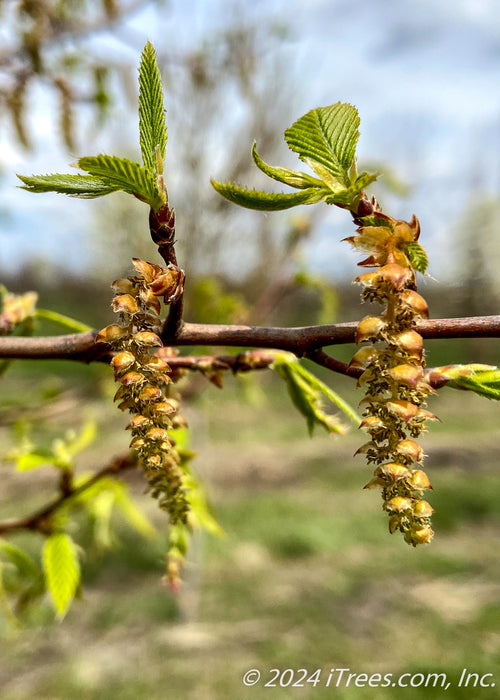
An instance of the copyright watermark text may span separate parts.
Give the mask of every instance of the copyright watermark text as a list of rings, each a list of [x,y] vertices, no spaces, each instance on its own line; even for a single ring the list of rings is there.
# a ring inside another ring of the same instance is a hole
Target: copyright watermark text
[[[256,686],[265,687],[317,687],[346,688],[351,687],[362,688],[366,687],[377,688],[393,687],[402,688],[437,687],[447,691],[450,687],[464,687],[478,689],[495,687],[495,681],[492,673],[476,673],[464,668],[459,676],[454,677],[446,673],[420,673],[416,672],[396,674],[390,673],[364,673],[354,672],[347,668],[316,669],[312,670],[302,668],[294,669],[289,668],[283,669],[274,668],[262,670],[251,668],[243,674],[243,684],[248,687]]]

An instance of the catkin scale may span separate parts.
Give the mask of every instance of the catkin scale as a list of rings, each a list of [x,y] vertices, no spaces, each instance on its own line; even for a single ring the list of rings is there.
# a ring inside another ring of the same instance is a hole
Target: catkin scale
[[[157,498],[161,508],[167,511],[172,525],[187,524],[189,509],[186,490],[183,485],[183,473],[179,465],[180,459],[168,431],[175,425],[185,424],[182,418],[177,415],[179,404],[170,394],[171,377],[168,361],[154,354],[163,345],[159,335],[161,306],[158,296],[175,293],[175,280],[179,277],[173,270],[135,258],[132,263],[137,271],[137,276],[117,280],[112,284],[115,294],[111,307],[119,316],[119,323],[104,328],[97,336],[97,342],[107,342],[116,352],[111,362],[116,380],[120,385],[114,397],[122,410],[129,410],[132,415],[127,428],[131,433],[130,447],[138,452],[152,495]]]
[[[368,489],[378,488],[382,490],[383,508],[389,515],[389,530],[391,534],[399,530],[407,543],[414,546],[429,543],[433,535],[429,520],[434,509],[422,498],[422,491],[432,488],[425,472],[420,468],[423,458],[423,451],[416,439],[425,428],[426,421],[436,417],[424,408],[426,397],[432,391],[424,376],[423,369],[425,365],[423,339],[414,328],[416,318],[428,316],[427,303],[416,290],[416,272],[404,251],[406,246],[417,240],[421,229],[415,216],[410,223],[396,220],[378,212],[375,217],[378,226],[370,220],[363,224],[362,218],[356,235],[347,239],[356,249],[371,253],[361,264],[376,269],[359,275],[354,281],[362,286],[362,300],[383,305],[382,314],[365,316],[357,326],[356,343],[369,343],[355,353],[350,365],[364,370],[357,384],[365,389],[363,417],[360,427],[368,431],[371,439],[356,452],[366,454],[368,462],[376,464],[372,479],[364,486]]]

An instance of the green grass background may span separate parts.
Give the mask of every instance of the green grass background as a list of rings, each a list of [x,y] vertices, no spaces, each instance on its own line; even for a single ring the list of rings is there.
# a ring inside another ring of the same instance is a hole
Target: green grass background
[[[225,537],[195,536],[186,569],[184,588],[175,596],[161,582],[165,543],[165,521],[145,493],[140,473],[127,476],[139,504],[158,528],[158,537],[148,543],[117,518],[117,547],[98,556],[89,551],[83,558],[84,591],[62,623],[52,623],[48,603],[28,615],[25,628],[16,632],[2,627],[0,666],[0,697],[4,700],[98,700],[112,697],[121,700],[217,700],[221,698],[337,698],[355,700],[430,699],[440,697],[488,700],[500,697],[500,549],[499,406],[469,393],[444,390],[429,405],[441,418],[423,438],[427,470],[434,488],[428,497],[436,511],[433,521],[436,536],[431,546],[411,549],[397,535],[389,536],[379,493],[361,489],[371,476],[361,457],[351,457],[364,438],[355,428],[343,438],[317,432],[312,441],[278,380],[264,374],[259,382],[227,378],[224,393],[210,385],[187,408],[200,477],[204,479]],[[92,391],[77,388],[90,375],[94,387],[107,387],[107,368],[48,363],[54,376],[30,375],[18,364],[5,376],[0,407],[1,416],[15,416],[14,400],[22,417],[27,402],[36,414],[43,392],[61,390],[50,404],[51,430],[64,430],[90,409],[99,424],[99,439],[80,460],[79,469],[97,468],[127,443],[126,418]],[[262,687],[272,668],[322,670],[323,681],[331,669],[348,668],[357,673],[447,673],[450,689],[331,687]],[[49,469],[17,475],[11,465],[3,464],[0,517],[28,512],[48,498],[55,479]],[[494,673],[496,688],[459,688],[455,685],[463,669],[480,674]],[[241,676],[250,668],[260,669],[264,682],[245,689]],[[359,398],[347,380],[334,378],[331,384],[354,402]],[[36,550],[40,543],[36,535],[19,535],[11,540]],[[88,538],[83,520],[72,534],[84,545]],[[0,434],[7,447],[12,436],[8,424]]]

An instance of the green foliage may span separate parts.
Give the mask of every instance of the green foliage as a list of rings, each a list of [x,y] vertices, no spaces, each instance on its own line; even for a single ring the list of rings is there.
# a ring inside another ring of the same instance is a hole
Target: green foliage
[[[76,319],[72,318],[60,313],[45,309],[35,309],[34,317],[38,319],[48,321],[65,329],[75,332],[82,332],[91,331],[92,327]]]
[[[339,302],[338,295],[330,283],[321,277],[316,275],[312,275],[303,269],[294,275],[294,281],[297,285],[315,290],[319,295],[321,303],[321,308],[317,322],[320,324],[329,324],[333,322],[337,314]]]
[[[316,377],[306,370],[292,353],[276,353],[276,358],[271,367],[286,383],[292,401],[299,411],[305,416],[309,433],[312,437],[315,424],[319,424],[329,432],[344,433],[345,429],[336,416],[324,412],[322,404],[324,397],[328,398],[334,405],[345,413],[357,427],[361,420],[350,406],[334,392]]]
[[[20,575],[24,578],[38,578],[40,571],[37,565],[31,557],[24,551],[12,543],[5,540],[0,540],[0,555],[6,560],[16,567]]]
[[[12,625],[17,625],[17,619],[9,603],[11,598],[16,600],[15,608],[16,614],[20,613],[43,594],[46,589],[44,575],[40,567],[28,553],[12,543],[5,540],[0,540],[0,602],[7,621]]]
[[[68,610],[80,584],[81,574],[76,545],[68,534],[60,532],[51,535],[47,538],[43,550],[43,565],[48,589],[51,595],[58,617],[63,618]]]
[[[459,365],[439,368],[433,371],[434,374],[439,374],[449,388],[472,391],[481,396],[498,401],[500,400],[500,369],[494,366],[475,364]]]
[[[127,524],[146,539],[151,539],[156,535],[156,530],[141,510],[137,507],[132,499],[128,486],[122,481],[109,477],[101,478],[90,486],[85,488],[86,484],[92,479],[92,474],[86,473],[74,480],[74,487],[77,492],[68,503],[66,509],[82,507],[92,521],[93,539],[98,551],[109,549],[115,544],[115,537],[113,531],[112,517],[114,512],[118,511]]]
[[[137,163],[121,157],[102,155],[94,157],[83,157],[78,160],[77,165],[91,175],[99,178],[116,189],[124,191],[153,206],[158,199],[159,195],[156,184],[148,170]]]
[[[304,173],[285,168],[278,168],[270,166],[261,159],[256,149],[256,142],[254,142],[252,149],[252,156],[255,163],[260,170],[273,179],[285,184],[298,188],[306,189],[305,188],[322,186],[322,181]]]
[[[235,323],[244,318],[249,309],[243,297],[237,294],[225,291],[224,287],[217,277],[213,276],[208,276],[193,280],[190,292],[190,304],[198,322],[203,323]]]
[[[99,178],[87,175],[58,174],[25,176],[17,174],[17,176],[25,184],[20,188],[35,193],[55,192],[86,199],[104,196],[120,189],[106,182]]]
[[[196,453],[189,449],[190,433],[189,428],[182,426],[175,429],[170,429],[170,434],[175,440],[177,449],[180,459],[180,463],[184,473],[182,478],[183,486],[187,491],[187,497],[190,507],[190,526],[199,529],[206,530],[212,534],[220,537],[225,534],[215,518],[207,500],[207,497],[204,489],[193,473],[190,464],[191,460],[196,456]],[[183,537],[187,538],[189,534],[189,529]]]
[[[157,211],[167,201],[163,183],[158,180],[158,175],[162,173],[167,137],[163,101],[161,80],[152,45],[148,42],[145,47],[139,72],[140,93],[139,110],[139,120],[140,142],[145,167],[127,159],[102,154],[94,157],[83,157],[78,160],[77,166],[89,174],[85,175],[57,174],[25,176],[17,175],[24,184],[22,188],[34,193],[55,192],[81,198],[92,198],[106,195],[118,191],[123,191],[136,197]]]
[[[419,243],[415,242],[411,242],[406,245],[404,251],[408,258],[411,264],[417,272],[425,273],[428,265],[428,259],[426,253],[424,249]]]
[[[356,108],[351,105],[338,102],[332,106],[313,109],[295,122],[292,126],[285,131],[285,139],[291,150],[299,154],[299,158],[308,164],[319,176],[323,180],[335,188],[341,185],[348,187],[351,183],[350,171],[354,164],[356,147],[359,136],[359,116]]]
[[[162,173],[167,137],[161,78],[157,64],[155,51],[151,42],[147,42],[143,51],[139,71],[139,84],[140,88],[139,101],[139,124],[140,142],[143,160],[145,167],[156,176]]]
[[[285,133],[285,139],[289,147],[314,170],[319,179],[302,172],[267,165],[258,154],[254,143],[251,155],[258,168],[271,178],[301,190],[299,193],[269,193],[246,189],[231,183],[222,183],[212,180],[213,187],[228,200],[246,208],[269,211],[283,210],[302,204],[311,204],[323,201],[356,211],[364,188],[376,179],[378,175],[365,172],[357,174],[355,162],[355,152],[359,134],[359,117],[356,109],[351,105],[338,102],[333,105],[312,110],[295,122]]]
[[[222,183],[212,180],[210,181],[217,192],[230,201],[240,206],[251,209],[265,211],[276,211],[285,210],[301,204],[311,204],[321,201],[324,197],[324,190],[310,187],[297,193],[267,193],[254,190],[250,190],[231,183]]]
[[[78,433],[72,430],[67,431],[63,438],[56,437],[48,448],[33,443],[26,432],[22,434],[19,445],[8,453],[7,458],[16,462],[17,471],[25,471],[35,469],[48,464],[65,471],[72,471],[75,457],[84,450],[94,441],[96,433],[96,426],[94,421],[87,421]]]

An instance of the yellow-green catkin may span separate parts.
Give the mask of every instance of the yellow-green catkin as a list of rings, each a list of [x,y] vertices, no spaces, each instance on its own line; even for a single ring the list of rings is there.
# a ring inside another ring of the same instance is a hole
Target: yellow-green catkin
[[[182,461],[175,447],[175,441],[168,430],[185,424],[179,413],[179,404],[177,396],[172,389],[172,373],[167,359],[174,351],[164,347],[159,335],[161,326],[161,296],[167,301],[179,283],[179,269],[172,266],[164,267],[137,259],[132,259],[138,275],[116,280],[113,284],[115,296],[111,305],[118,316],[118,323],[106,327],[98,335],[96,341],[108,343],[116,353],[111,361],[116,381],[120,385],[115,395],[119,408],[131,412],[131,419],[127,427],[131,432],[130,447],[137,451],[152,494],[158,500],[160,507],[169,514],[172,532],[188,527],[189,505],[186,490],[183,486],[183,476]],[[178,587],[180,558],[176,555],[168,561],[168,579],[173,587]]]
[[[357,235],[347,239],[356,249],[368,252],[369,256],[360,265],[376,269],[358,276],[354,281],[363,287],[362,300],[380,304],[382,308],[380,315],[368,315],[358,323],[356,335],[356,343],[369,344],[359,350],[352,359],[349,366],[363,369],[358,384],[365,388],[365,397],[362,401],[364,417],[360,427],[367,430],[371,439],[356,452],[365,454],[368,462],[377,465],[372,478],[364,488],[382,488],[383,508],[389,515],[389,530],[392,534],[399,529],[407,543],[414,546],[430,542],[434,534],[429,521],[434,508],[422,497],[425,490],[432,488],[428,478],[421,466],[424,454],[421,447],[416,440],[425,428],[426,421],[436,417],[424,408],[428,394],[433,391],[424,377],[425,362],[422,337],[414,328],[416,319],[428,316],[427,303],[416,290],[416,273],[405,251],[418,240],[420,229],[418,221],[414,216],[411,222],[396,220],[380,212],[366,220],[360,219]]]

